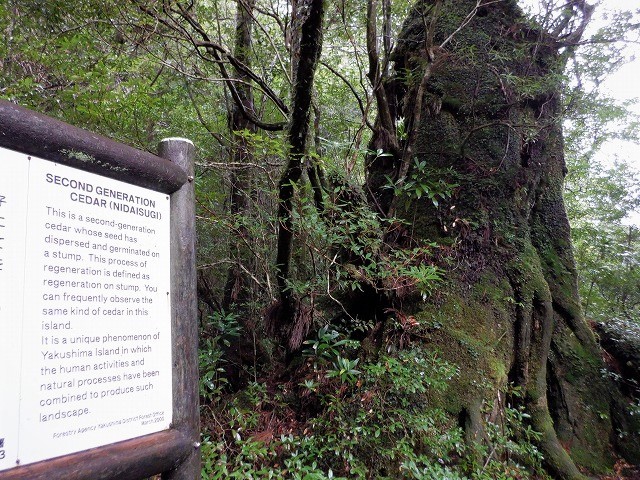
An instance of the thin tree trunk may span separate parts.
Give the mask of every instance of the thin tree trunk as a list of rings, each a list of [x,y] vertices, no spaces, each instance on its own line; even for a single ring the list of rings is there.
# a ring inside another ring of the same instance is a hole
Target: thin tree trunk
[[[224,291],[223,308],[228,311],[232,304],[241,304],[247,301],[250,278],[242,271],[241,264],[251,271],[251,254],[246,246],[252,242],[246,225],[249,221],[250,193],[252,186],[252,170],[247,168],[233,168],[231,172],[230,214],[239,220],[236,235],[231,236],[230,249],[230,257],[235,264],[229,267]],[[241,100],[242,105],[235,105],[229,114],[229,129],[234,141],[232,146],[231,161],[236,165],[252,163],[254,158],[253,151],[246,134],[252,134],[256,132],[255,124],[248,119],[244,112],[254,113],[253,93],[250,84],[251,80],[244,71],[236,69],[234,74],[238,80],[236,88]],[[237,0],[236,29],[234,56],[247,67],[251,67],[250,56],[252,37],[253,9],[256,0]]]
[[[227,314],[233,310],[237,313],[247,335],[236,338],[225,339],[225,371],[230,384],[235,389],[240,388],[243,382],[241,369],[243,352],[252,352],[251,329],[242,321],[247,318],[246,305],[251,299],[251,288],[252,280],[246,272],[253,270],[254,260],[250,247],[254,242],[247,226],[250,221],[251,207],[252,169],[235,167],[230,172],[230,180],[229,211],[237,226],[234,234],[229,236],[229,256],[231,263],[228,269],[223,295],[222,307]],[[234,69],[234,75],[238,81],[235,88],[241,104],[234,103],[228,115],[230,134],[233,140],[230,154],[232,163],[238,166],[253,163],[254,158],[253,149],[246,134],[256,133],[256,125],[250,121],[250,116],[255,114],[251,80],[244,70]],[[255,0],[237,0],[235,45],[234,56],[247,67],[251,66],[252,29]]]
[[[276,263],[278,288],[280,297],[280,309],[272,329],[275,333],[290,349],[296,346],[291,344],[291,327],[296,315],[296,297],[287,283],[290,277],[294,232],[292,212],[295,189],[301,178],[303,171],[309,131],[314,76],[321,52],[322,42],[322,25],[324,14],[324,0],[299,0],[293,3],[294,16],[293,21],[292,61],[293,69],[293,94],[290,123],[288,129],[289,150],[287,163],[279,183],[278,219],[279,223]]]

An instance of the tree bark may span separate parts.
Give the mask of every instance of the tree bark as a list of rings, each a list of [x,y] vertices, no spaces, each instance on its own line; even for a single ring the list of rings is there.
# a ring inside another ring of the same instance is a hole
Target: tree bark
[[[222,307],[225,312],[236,311],[246,334],[236,338],[225,339],[225,372],[232,388],[237,389],[241,387],[243,382],[242,375],[243,356],[251,357],[254,347],[252,343],[251,328],[244,320],[248,318],[246,305],[251,299],[252,280],[246,272],[254,270],[254,257],[251,247],[255,243],[247,226],[250,221],[251,208],[252,168],[233,168],[230,173],[229,213],[237,225],[234,235],[229,236],[229,257],[231,264],[228,269],[223,294]],[[233,142],[230,151],[230,162],[239,166],[253,163],[254,155],[249,136],[257,131],[256,124],[250,120],[255,114],[251,79],[245,69],[234,68],[235,85],[238,101],[233,103],[228,115],[228,125]],[[237,0],[236,21],[236,31],[234,49],[234,57],[247,68],[251,68],[251,55],[254,0]]]
[[[297,313],[296,297],[288,285],[293,247],[293,228],[292,212],[295,189],[303,173],[309,130],[314,76],[319,61],[322,44],[322,25],[324,14],[324,0],[298,0],[293,2],[292,62],[293,78],[292,109],[288,130],[289,151],[287,163],[279,183],[278,226],[277,254],[276,259],[277,279],[280,301],[278,312],[274,316],[270,330],[281,340],[281,344],[289,350],[295,350],[302,341],[301,335],[292,335],[292,328],[297,318],[302,320]]]
[[[474,0],[443,2],[420,0],[403,27],[393,59],[403,87],[397,91],[404,118],[418,118],[412,158],[426,163],[424,182],[441,180],[457,185],[450,200],[435,205],[428,199],[409,196],[399,200],[396,214],[411,224],[415,242],[437,241],[451,257],[447,277],[450,288],[445,288],[430,302],[413,304],[414,316],[426,323],[436,320],[445,327],[429,334],[429,348],[442,349],[445,356],[462,369],[446,409],[456,411],[477,430],[478,409],[495,398],[496,392],[511,383],[523,388],[522,402],[531,416],[532,427],[542,434],[540,444],[548,469],[559,479],[584,479],[576,464],[597,472],[613,464],[610,446],[614,431],[610,418],[613,390],[599,371],[604,367],[597,344],[581,310],[568,221],[562,197],[565,168],[561,121],[560,75],[564,66],[555,37],[527,26],[515,1],[489,2],[483,6]],[[391,167],[380,162],[368,163],[369,188],[382,197],[378,179],[390,170],[398,171],[404,158],[396,156]],[[435,24],[429,14],[442,2],[442,13]],[[422,47],[427,43],[448,46],[433,53]],[[417,107],[422,111],[412,117],[410,110]]]
[[[234,235],[230,243],[230,258],[236,263],[229,267],[224,291],[223,308],[228,311],[231,305],[242,303],[248,299],[249,278],[241,269],[242,264],[251,271],[249,262],[252,256],[247,247],[251,240],[245,223],[249,212],[251,184],[251,169],[237,168],[231,171],[230,214],[240,220],[238,235]],[[255,134],[256,127],[243,112],[255,114],[251,80],[243,70],[235,69],[234,74],[238,81],[236,88],[241,101],[241,105],[234,104],[229,114],[229,129],[234,141],[231,151],[231,162],[237,165],[252,163],[254,155],[246,134]],[[256,0],[237,0],[236,29],[234,56],[247,67],[251,68],[250,55],[252,40],[253,11]]]

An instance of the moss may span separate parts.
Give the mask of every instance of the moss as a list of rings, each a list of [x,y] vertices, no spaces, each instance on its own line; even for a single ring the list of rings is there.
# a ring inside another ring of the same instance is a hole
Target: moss
[[[599,384],[599,355],[583,319],[576,288],[576,272],[571,250],[568,222],[561,197],[564,165],[561,125],[558,120],[561,109],[553,79],[555,54],[543,48],[533,63],[529,41],[536,34],[521,24],[515,0],[485,7],[473,20],[473,26],[459,31],[443,65],[437,65],[426,89],[434,102],[428,102],[416,140],[415,155],[432,167],[453,169],[460,178],[450,205],[436,209],[426,200],[407,205],[405,218],[414,223],[412,230],[420,239],[448,239],[459,269],[448,277],[452,287],[439,293],[436,303],[419,306],[416,316],[425,326],[425,343],[461,368],[446,397],[438,400],[449,412],[468,411],[481,399],[488,400],[510,375],[525,388],[525,405],[531,409],[533,425],[543,433],[541,445],[557,478],[583,478],[558,440],[548,404],[547,362],[554,363],[553,408],[565,411],[553,414],[564,436],[563,444],[574,451],[577,461],[590,468],[609,462],[607,444],[610,427],[606,418],[608,395]],[[405,26],[396,54],[398,64],[408,70],[421,66],[419,45],[424,34],[424,19],[415,11]],[[458,26],[465,9],[476,2],[452,2],[438,25],[440,37]],[[442,233],[457,218],[464,220],[466,228]],[[418,2],[418,7],[429,8],[433,2]],[[535,93],[535,98],[524,96],[524,89]],[[586,461],[590,443],[592,461]],[[528,78],[513,78],[526,71]],[[605,438],[594,438],[599,430]],[[533,125],[524,129],[514,125]]]
[[[472,293],[474,301],[487,305],[491,305],[498,304],[498,305],[505,304],[512,295],[512,289],[506,278],[499,278],[492,272],[484,272],[480,277],[477,282],[472,288]]]
[[[522,302],[530,303],[534,296],[538,296],[539,300],[544,301],[550,301],[551,297],[548,284],[545,279],[539,257],[537,251],[529,241],[525,240],[523,250],[511,260],[507,267],[511,277],[517,284],[518,292]]]
[[[450,291],[441,293],[446,296],[446,301],[438,305],[429,305],[415,315],[417,320],[426,327],[425,335],[428,340],[428,348],[438,350],[443,358],[459,367],[459,373],[450,383],[446,395],[432,399],[437,405],[453,415],[457,415],[463,410],[467,409],[479,398],[491,399],[496,391],[505,387],[510,363],[512,328],[510,317],[512,307],[507,301],[509,294],[508,284],[503,281],[497,283],[487,274],[464,295]],[[502,306],[496,307],[495,299]]]
[[[599,358],[595,357],[592,351],[584,346],[569,328],[559,323],[556,328],[552,345],[551,368],[559,371],[558,379],[560,390],[554,393],[562,398],[549,397],[557,412],[561,404],[563,409],[558,412],[557,427],[559,438],[568,448],[572,457],[577,464],[594,472],[604,472],[613,466],[614,460],[611,454],[609,443],[612,435],[610,413],[610,393],[601,375]]]
[[[496,277],[487,271],[465,293],[449,291],[444,294],[444,301],[438,305],[428,306],[416,315],[423,325],[432,327],[428,330],[429,348],[438,348],[444,359],[457,364],[461,372],[451,382],[445,395],[430,398],[435,406],[445,409],[450,415],[473,412],[479,401],[491,402],[496,390],[505,387],[511,363],[513,328],[510,318],[514,311],[513,292],[509,283],[504,277]],[[558,478],[577,480],[585,479],[575,467],[570,457],[558,442],[552,420],[546,408],[535,402],[532,414],[535,429],[543,434],[542,444],[550,469],[558,474]],[[530,247],[514,262],[513,267],[525,277],[527,295],[532,295],[536,288],[541,289],[545,286],[540,264],[534,249]],[[577,455],[581,460],[582,443],[576,448]],[[592,469],[597,459],[585,465]],[[436,330],[433,325],[440,325]]]
[[[575,384],[579,381],[584,382],[586,377],[590,377],[594,372],[598,372],[596,378],[590,381],[596,381],[601,376],[599,371],[602,364],[600,357],[588,348],[583,345],[570,329],[566,328],[558,327],[554,335],[553,348],[556,354],[560,356],[565,365],[570,368],[567,379],[574,378]]]
[[[490,368],[491,373],[493,378],[497,380],[499,384],[506,384],[508,380],[508,371],[507,364],[501,359],[493,358],[489,358],[488,361]]]
[[[562,252],[550,245],[538,246],[538,253],[540,257],[547,276],[554,280],[549,282],[553,297],[558,300],[562,301],[563,307],[566,311],[566,314],[576,318],[582,317],[581,305],[578,301],[577,292],[577,285],[575,282],[575,269],[568,266],[573,264],[573,258],[565,258],[568,253]]]
[[[128,170],[128,168],[124,167],[117,166],[107,162],[96,159],[95,157],[84,152],[73,150],[63,149],[59,152],[64,155],[68,158],[72,160],[76,160],[88,164],[94,164],[110,170],[115,171],[123,172]]]
[[[96,163],[96,159],[92,156],[83,152],[72,150],[63,149],[63,150],[59,151],[66,156],[71,159],[75,159],[81,161],[85,163]]]
[[[586,444],[580,443],[571,448],[569,452],[572,458],[575,463],[591,472],[604,474],[612,471],[612,468],[615,462],[615,458],[611,455],[604,457],[600,455],[594,455],[594,451],[593,446],[602,443],[602,431],[599,430],[599,425],[590,425],[585,425],[586,432],[585,437],[595,440],[597,443]]]
[[[465,102],[460,99],[453,97],[449,95],[445,95],[442,99],[442,108],[454,114],[454,115],[460,112],[466,106]]]
[[[546,408],[534,408],[531,412],[532,422],[537,431],[541,432],[541,438],[540,443],[545,456],[545,462],[548,468],[556,477],[565,480],[586,480],[586,477],[581,474],[568,454],[560,444],[555,433],[553,426],[553,422]]]

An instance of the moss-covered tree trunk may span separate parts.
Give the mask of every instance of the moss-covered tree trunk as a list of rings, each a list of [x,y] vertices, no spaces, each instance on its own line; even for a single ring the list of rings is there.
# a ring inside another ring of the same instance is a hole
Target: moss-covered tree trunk
[[[566,170],[563,153],[562,108],[559,85],[562,61],[557,38],[531,28],[523,21],[516,1],[489,2],[478,9],[476,0],[445,1],[435,23],[429,17],[433,0],[420,0],[402,30],[394,58],[397,78],[403,81],[405,92],[416,92],[412,82],[421,81],[425,64],[431,69],[423,99],[400,98],[405,119],[409,117],[408,110],[421,103],[423,109],[413,151],[415,160],[426,162],[426,166],[408,171],[418,183],[444,179],[455,186],[451,199],[436,205],[424,196],[419,199],[407,192],[396,200],[396,214],[409,222],[416,241],[438,241],[449,257],[446,286],[427,302],[415,304],[413,313],[425,325],[442,325],[429,333],[428,348],[437,348],[462,369],[453,395],[444,402],[450,413],[459,415],[472,440],[482,437],[482,409],[502,402],[499,391],[510,382],[523,389],[522,401],[531,417],[532,427],[542,434],[540,444],[548,469],[558,478],[583,478],[576,465],[595,471],[610,467],[615,425],[611,421],[611,390],[602,375],[601,353],[581,311],[568,221],[563,202],[563,181]],[[399,166],[373,162],[369,166],[370,189],[378,187],[380,178]],[[447,42],[447,48],[432,50],[433,58],[424,58],[425,35],[433,34],[435,46]]]
[[[235,235],[231,235],[229,241],[229,257],[231,261],[227,274],[223,294],[222,307],[225,312],[230,312],[234,308],[241,313],[240,320],[247,332],[252,330],[245,322],[250,298],[255,285],[247,273],[254,268],[254,257],[252,252],[255,242],[248,227],[251,214],[251,191],[253,187],[252,169],[249,165],[254,161],[254,152],[248,137],[257,131],[255,123],[251,121],[250,115],[255,116],[254,102],[250,76],[243,70],[236,67],[233,72],[236,80],[237,103],[234,102],[228,113],[228,124],[233,144],[230,154],[230,161],[233,165],[230,176],[229,212],[238,223]],[[247,68],[251,68],[252,31],[255,0],[238,0],[236,10],[236,25],[234,55]],[[226,373],[231,386],[236,389],[242,385],[242,372],[243,356],[255,349],[250,335],[235,339],[224,339],[231,340],[225,348],[225,358],[227,362]]]
[[[240,222],[237,233],[230,241],[230,257],[234,263],[228,268],[222,307],[228,311],[233,304],[244,304],[249,298],[250,279],[243,269],[251,270],[250,260],[252,256],[250,251],[251,241],[247,226],[243,223],[249,221],[247,217],[249,213],[251,185],[251,168],[242,168],[254,160],[254,153],[247,136],[257,131],[256,126],[244,112],[248,112],[255,115],[251,78],[243,71],[236,68],[234,74],[237,80],[236,88],[240,104],[234,104],[229,113],[229,130],[234,142],[231,161],[235,167],[231,170],[230,213],[234,216],[245,216]],[[252,29],[255,0],[237,0],[236,29],[234,52],[235,57],[247,67],[251,68]]]
[[[325,8],[325,0],[297,0],[293,2],[292,65],[293,78],[292,109],[287,135],[289,146],[288,159],[278,185],[278,232],[276,262],[276,275],[280,300],[277,309],[268,322],[268,328],[288,352],[297,350],[301,344],[309,323],[298,307],[296,297],[289,285],[294,236],[293,209],[295,190],[303,174],[309,134],[314,79],[322,48],[322,30]]]

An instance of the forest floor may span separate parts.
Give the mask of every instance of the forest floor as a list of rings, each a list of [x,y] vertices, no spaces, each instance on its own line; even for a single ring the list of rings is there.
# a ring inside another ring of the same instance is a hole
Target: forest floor
[[[601,480],[640,480],[640,465],[633,466],[621,460],[616,463],[614,469],[616,474],[608,476],[604,476]]]

